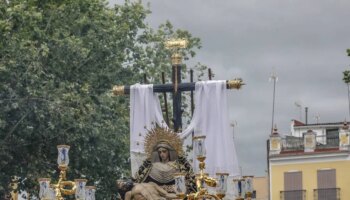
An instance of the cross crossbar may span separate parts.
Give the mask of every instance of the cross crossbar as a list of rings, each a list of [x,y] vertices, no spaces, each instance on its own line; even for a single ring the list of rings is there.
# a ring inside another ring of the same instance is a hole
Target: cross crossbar
[[[153,92],[157,93],[170,92],[174,92],[174,84],[170,83],[166,83],[168,84],[154,84],[153,87]],[[233,80],[227,80],[226,83],[227,81],[226,85],[227,89],[240,89],[242,85],[245,85],[242,80],[243,79],[235,79]],[[116,95],[126,95],[130,94],[130,86],[126,85],[127,86],[114,86],[112,92]],[[190,82],[192,83],[180,83],[176,86],[178,86],[177,90],[181,92],[184,91],[194,91],[195,89],[195,82]]]

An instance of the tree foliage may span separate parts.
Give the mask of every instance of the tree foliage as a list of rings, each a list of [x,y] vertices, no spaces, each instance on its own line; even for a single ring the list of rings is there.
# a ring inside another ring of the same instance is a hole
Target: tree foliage
[[[51,177],[54,183],[58,177],[56,160],[57,156],[56,145],[67,144],[71,146],[68,179],[85,177],[89,180],[88,185],[97,185],[97,199],[110,199],[115,192],[115,181],[123,174],[129,174],[129,118],[128,97],[113,97],[110,91],[113,85],[133,84],[140,81],[144,72],[155,79],[151,81],[159,84],[161,71],[170,72],[169,51],[164,48],[163,41],[171,37],[183,37],[190,41],[189,47],[182,52],[186,59],[195,56],[195,49],[200,47],[200,40],[194,37],[187,31],[175,30],[168,21],[157,30],[153,30],[146,25],[145,18],[150,12],[138,2],[126,2],[111,9],[104,0],[26,0],[12,0],[0,3],[0,153],[0,199],[8,192],[8,185],[13,174],[22,178],[20,186],[34,195],[38,193],[37,177]]]

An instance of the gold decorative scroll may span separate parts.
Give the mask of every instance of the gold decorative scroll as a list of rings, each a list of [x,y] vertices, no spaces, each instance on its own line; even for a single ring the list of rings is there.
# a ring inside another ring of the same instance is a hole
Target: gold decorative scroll
[[[120,86],[116,85],[117,86],[114,86],[112,90],[113,94],[117,96],[120,95],[124,95],[124,86]]]
[[[244,81],[240,78],[235,78],[237,79],[229,80],[227,82],[227,88],[230,89],[239,89],[243,86],[241,85],[246,85],[242,82]]]
[[[186,48],[188,45],[188,40],[184,39],[170,39],[172,40],[168,40],[164,43],[166,48],[167,49],[177,49]]]

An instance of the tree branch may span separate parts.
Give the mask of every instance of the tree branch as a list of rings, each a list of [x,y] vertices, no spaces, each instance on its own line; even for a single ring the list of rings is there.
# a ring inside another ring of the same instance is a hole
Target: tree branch
[[[8,138],[15,130],[18,126],[26,117],[30,112],[31,111],[27,111],[21,118],[12,128],[7,134],[5,138],[4,139],[5,142]]]

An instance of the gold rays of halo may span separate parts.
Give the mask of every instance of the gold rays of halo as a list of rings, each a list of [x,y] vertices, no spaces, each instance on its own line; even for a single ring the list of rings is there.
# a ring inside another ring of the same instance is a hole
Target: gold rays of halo
[[[174,148],[178,155],[179,155],[183,154],[182,143],[182,141],[178,134],[169,129],[160,127],[156,127],[148,131],[147,135],[145,137],[145,146],[144,144],[145,151],[148,157],[152,156],[153,148],[160,142],[165,142],[169,144],[170,146]]]

